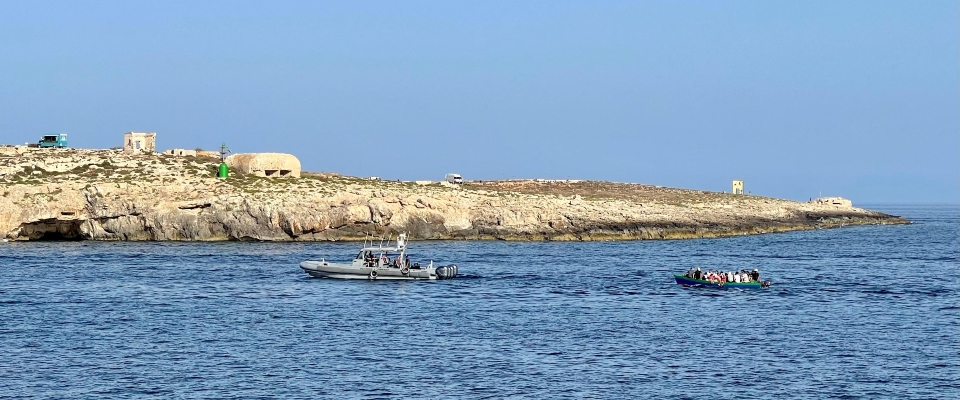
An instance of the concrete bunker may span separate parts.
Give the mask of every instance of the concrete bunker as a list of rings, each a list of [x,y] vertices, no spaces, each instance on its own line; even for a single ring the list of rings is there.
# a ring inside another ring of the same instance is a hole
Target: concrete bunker
[[[242,153],[229,156],[225,161],[230,168],[244,173],[262,177],[300,177],[301,171],[301,165],[298,159],[294,156],[290,154],[280,153]]]

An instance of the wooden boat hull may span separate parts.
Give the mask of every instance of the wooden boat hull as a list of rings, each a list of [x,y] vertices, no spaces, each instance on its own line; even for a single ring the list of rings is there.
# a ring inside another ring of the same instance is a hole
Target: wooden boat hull
[[[695,287],[702,287],[724,289],[730,289],[734,288],[745,289],[761,289],[769,286],[769,282],[726,282],[722,284],[705,280],[700,280],[686,277],[683,275],[674,275],[677,284],[684,286]]]

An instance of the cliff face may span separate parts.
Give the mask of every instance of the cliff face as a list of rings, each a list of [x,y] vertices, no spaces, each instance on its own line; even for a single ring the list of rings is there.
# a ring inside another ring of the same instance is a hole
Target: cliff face
[[[766,198],[654,187],[642,185],[589,182],[491,182],[454,187],[368,180],[306,173],[300,178],[263,178],[234,174],[228,179],[214,178],[217,160],[165,155],[125,155],[113,150],[35,149],[0,147],[0,236],[14,240],[75,239],[112,240],[237,240],[314,241],[362,239],[370,233],[377,236],[393,232],[406,232],[414,239],[596,240],[712,237],[865,224],[909,223],[904,219],[862,209],[810,204]]]

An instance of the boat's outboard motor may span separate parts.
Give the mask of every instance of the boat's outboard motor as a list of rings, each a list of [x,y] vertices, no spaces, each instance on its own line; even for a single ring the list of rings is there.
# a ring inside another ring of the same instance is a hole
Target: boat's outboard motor
[[[450,264],[452,265],[440,266],[434,269],[438,279],[452,279],[456,277],[458,270],[456,265]]]

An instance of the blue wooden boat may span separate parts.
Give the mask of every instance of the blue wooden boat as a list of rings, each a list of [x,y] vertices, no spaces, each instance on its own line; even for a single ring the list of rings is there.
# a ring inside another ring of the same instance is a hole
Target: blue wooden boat
[[[770,281],[756,282],[729,282],[721,283],[705,280],[701,280],[687,277],[684,275],[674,275],[677,284],[687,287],[696,287],[719,288],[727,289],[729,288],[752,289],[762,289],[770,286]]]

